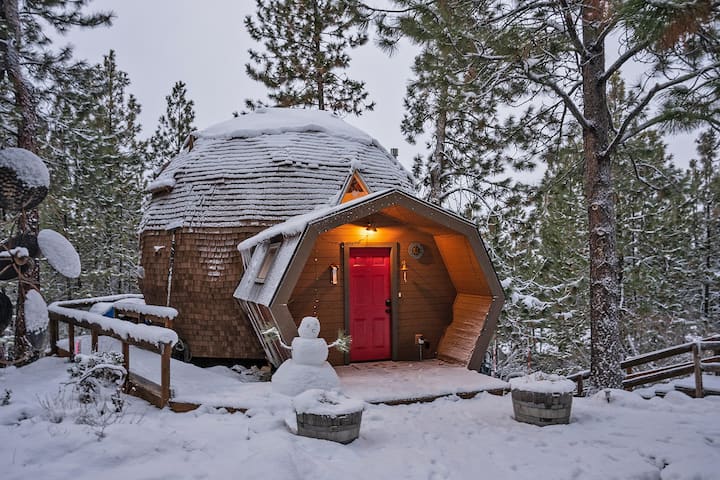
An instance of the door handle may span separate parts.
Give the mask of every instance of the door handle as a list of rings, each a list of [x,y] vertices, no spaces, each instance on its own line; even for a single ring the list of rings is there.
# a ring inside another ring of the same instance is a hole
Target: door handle
[[[385,306],[390,307],[392,302],[391,303],[391,298],[390,300],[389,298],[385,300]]]

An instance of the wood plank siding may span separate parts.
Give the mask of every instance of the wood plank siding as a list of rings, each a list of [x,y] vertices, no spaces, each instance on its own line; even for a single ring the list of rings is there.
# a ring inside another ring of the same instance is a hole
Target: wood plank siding
[[[181,339],[189,344],[193,357],[260,359],[266,357],[249,322],[233,297],[233,293],[243,272],[242,260],[236,246],[239,242],[259,232],[263,227],[235,227],[231,228],[184,228],[176,230],[175,241],[175,252],[170,305],[179,311],[173,326]],[[140,239],[141,262],[145,276],[139,280],[147,304],[166,305],[172,233],[168,231],[145,230]]]
[[[338,330],[345,328],[345,291],[343,266],[343,248],[361,247],[392,243],[399,245],[397,258],[391,259],[398,265],[404,259],[407,264],[407,283],[403,282],[401,272],[396,268],[399,295],[394,319],[397,330],[396,360],[416,360],[420,357],[414,342],[414,335],[421,332],[430,343],[430,350],[424,350],[425,358],[434,357],[441,337],[452,318],[452,306],[456,292],[434,240],[433,236],[410,227],[390,224],[381,220],[378,224],[378,232],[370,233],[358,225],[343,225],[321,234],[316,242],[290,298],[288,307],[295,321],[299,322],[304,316],[316,315],[321,321],[321,336],[330,342],[336,338]],[[408,255],[408,246],[413,242],[420,242],[424,247],[424,255],[416,260]],[[343,353],[332,350],[329,357],[330,364],[337,365],[346,363]],[[331,285],[331,265],[339,265],[338,285]]]

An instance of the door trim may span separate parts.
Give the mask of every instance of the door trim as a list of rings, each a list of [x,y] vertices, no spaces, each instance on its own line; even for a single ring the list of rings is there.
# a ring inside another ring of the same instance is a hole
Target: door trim
[[[344,328],[346,333],[350,332],[350,321],[349,268],[350,248],[390,248],[389,258],[390,262],[390,284],[391,316],[390,320],[391,328],[391,360],[395,362],[397,358],[398,342],[398,309],[399,305],[398,298],[399,285],[398,270],[399,260],[398,262],[399,247],[399,243],[367,243],[363,242],[362,244],[349,244],[341,243],[340,248],[343,261],[343,280],[344,312]],[[350,363],[350,355],[348,351],[343,355],[346,366]]]

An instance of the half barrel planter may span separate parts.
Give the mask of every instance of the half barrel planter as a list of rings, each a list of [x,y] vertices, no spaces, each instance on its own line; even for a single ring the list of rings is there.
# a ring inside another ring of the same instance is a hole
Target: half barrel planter
[[[544,374],[540,372],[531,375],[510,380],[514,415],[517,421],[540,426],[563,424],[568,424],[570,420],[573,394],[575,389],[575,383],[561,376]]]
[[[313,389],[300,394],[293,398],[293,406],[295,410],[297,423],[297,434],[306,437],[333,441],[343,444],[348,444],[357,439],[359,435],[364,405],[362,401],[347,397],[340,393],[332,391]]]

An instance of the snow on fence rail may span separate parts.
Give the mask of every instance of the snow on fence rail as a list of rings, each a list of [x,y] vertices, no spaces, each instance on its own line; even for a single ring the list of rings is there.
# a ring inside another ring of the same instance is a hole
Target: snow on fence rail
[[[78,301],[56,302],[49,306],[51,349],[52,353],[73,358],[75,354],[75,326],[87,329],[91,332],[93,352],[98,350],[98,336],[107,336],[120,340],[122,344],[123,365],[128,373],[125,386],[126,392],[139,396],[161,408],[166,405],[170,397],[170,360],[173,347],[178,341],[177,333],[169,328],[135,323],[131,321],[108,317],[76,308],[70,308],[70,305],[78,307],[91,305],[102,300],[98,299],[83,299]],[[160,353],[161,361],[161,382],[158,384],[135,374],[130,371],[130,345],[143,349]],[[68,351],[58,347],[59,333],[59,326],[61,322],[68,325]],[[112,300],[107,297],[100,297],[106,300]]]
[[[153,349],[160,348],[162,344],[176,345],[178,338],[176,331],[161,327],[134,323],[81,310],[61,306],[57,301],[48,307],[49,312],[75,320],[76,325],[80,325],[90,329],[95,328],[102,330],[103,334],[117,338],[122,341],[139,345],[148,344]]]
[[[175,308],[155,305],[148,305],[143,303],[139,303],[131,299],[129,300],[122,300],[118,301],[113,304],[114,308],[147,316],[162,318],[173,319],[177,317],[178,313]]]
[[[702,372],[711,372],[720,373],[720,335],[713,335],[698,341],[687,343],[655,351],[629,358],[621,363],[621,368],[626,369],[626,376],[622,383],[624,388],[629,390],[637,386],[686,375],[694,374],[695,383],[694,396],[701,399],[704,395],[702,380]],[[661,367],[655,367],[639,372],[633,372],[633,367],[650,363],[688,353],[692,353],[692,360]],[[711,351],[713,356],[702,358],[703,351]]]
[[[143,294],[118,294],[112,295],[86,298],[71,300],[66,300],[53,303],[53,305],[58,305],[64,307],[72,307],[70,308],[89,306],[103,302],[116,302],[120,300],[129,300],[127,299],[143,300]]]
[[[160,326],[169,329],[173,329],[174,325],[174,320],[178,314],[177,310],[171,307],[160,306],[156,305],[148,305],[136,301],[136,299],[128,299],[114,302],[113,306],[116,318],[129,319],[136,323],[140,324]]]

